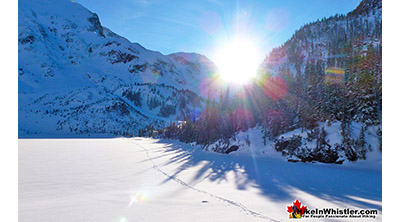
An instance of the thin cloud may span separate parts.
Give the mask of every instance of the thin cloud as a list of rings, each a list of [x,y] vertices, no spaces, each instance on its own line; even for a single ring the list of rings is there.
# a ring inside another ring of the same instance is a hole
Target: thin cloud
[[[151,3],[147,0],[135,0],[135,2],[143,6],[147,6]]]

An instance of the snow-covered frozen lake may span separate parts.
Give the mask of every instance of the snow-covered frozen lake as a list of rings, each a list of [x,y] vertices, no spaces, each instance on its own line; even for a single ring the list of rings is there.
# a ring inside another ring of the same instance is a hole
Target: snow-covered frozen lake
[[[381,221],[382,200],[381,167],[360,167],[356,164],[338,165],[287,162],[278,155],[255,157],[251,155],[225,155],[206,152],[195,146],[186,145],[178,142],[145,138],[119,139],[19,139],[19,220],[23,222],[64,221],[84,222],[91,221],[123,222],[142,221],[288,221],[287,206],[297,199],[309,208],[322,208],[379,209],[379,216],[373,221]]]

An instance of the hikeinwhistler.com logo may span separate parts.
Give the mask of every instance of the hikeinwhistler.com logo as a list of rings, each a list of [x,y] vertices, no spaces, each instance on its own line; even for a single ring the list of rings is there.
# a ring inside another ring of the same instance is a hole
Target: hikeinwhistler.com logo
[[[377,209],[361,209],[339,208],[319,208],[311,209],[305,205],[303,205],[298,199],[292,203],[292,205],[287,206],[287,211],[289,214],[289,218],[294,219],[306,218],[311,219],[319,219],[328,218],[332,219],[336,218],[340,219],[340,218],[344,219],[353,218],[361,218],[368,219],[366,218],[375,219],[380,211]]]

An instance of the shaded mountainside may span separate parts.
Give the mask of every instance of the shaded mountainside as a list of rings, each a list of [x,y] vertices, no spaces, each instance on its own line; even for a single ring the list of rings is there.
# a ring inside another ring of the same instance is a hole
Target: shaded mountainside
[[[367,125],[376,125],[381,123],[382,103],[382,0],[363,0],[357,8],[346,15],[336,15],[306,25],[296,32],[292,37],[280,47],[274,49],[266,58],[261,68],[267,79],[271,79],[275,88],[284,88],[285,95],[275,95],[274,100],[278,97],[284,97],[291,105],[300,121],[311,117],[317,120],[323,121],[327,120],[331,121],[335,120],[348,122],[353,121],[361,122]]]
[[[274,75],[283,75],[289,73],[292,75],[305,75],[307,64],[315,65],[319,62],[324,69],[332,66],[339,67],[344,69],[349,68],[348,65],[356,56],[365,54],[370,47],[380,52],[382,43],[382,0],[363,0],[357,8],[346,15],[337,15],[322,19],[305,25],[301,28],[286,42],[282,46],[273,49],[271,53],[266,57],[261,67],[264,72],[270,72]]]
[[[64,0],[46,0],[34,1],[20,0],[19,6],[18,50],[19,56],[18,74],[19,90],[19,137],[86,136],[105,136],[138,135],[140,130],[160,128],[188,113],[196,113],[203,109],[207,89],[204,84],[199,88],[201,83],[216,69],[214,64],[204,56],[192,53],[179,53],[168,55],[146,49],[137,43],[132,43],[102,26],[97,15],[78,4]]]

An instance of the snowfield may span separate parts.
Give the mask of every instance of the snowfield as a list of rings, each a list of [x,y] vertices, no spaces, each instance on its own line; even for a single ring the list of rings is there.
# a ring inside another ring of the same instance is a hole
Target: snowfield
[[[145,138],[118,139],[19,139],[19,220],[23,222],[64,221],[97,221],[120,222],[143,221],[289,221],[287,206],[297,199],[309,208],[322,208],[379,209],[379,214],[374,221],[382,221],[382,201],[381,166],[348,165],[293,163],[278,155],[253,156],[251,153],[238,155],[225,155],[205,151],[196,146],[192,146],[178,142]],[[361,221],[356,218],[350,221]]]

